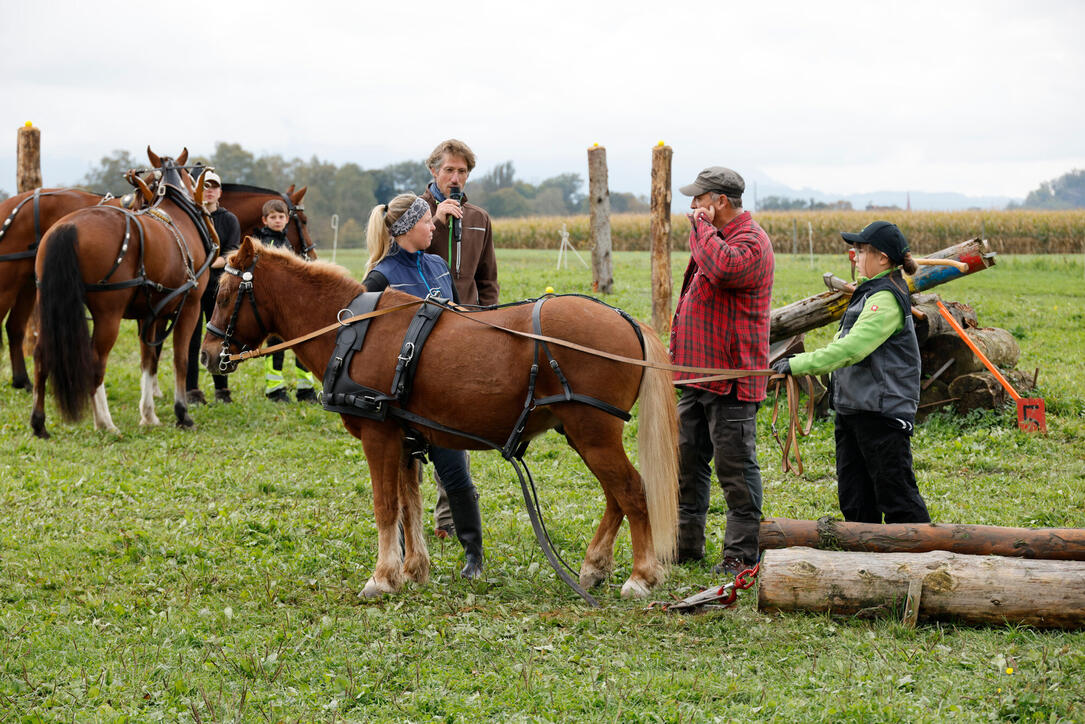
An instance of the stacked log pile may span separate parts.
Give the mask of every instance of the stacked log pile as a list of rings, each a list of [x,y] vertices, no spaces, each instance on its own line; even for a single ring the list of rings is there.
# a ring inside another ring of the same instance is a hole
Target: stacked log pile
[[[962,415],[977,409],[995,409],[1009,401],[1009,395],[942,317],[937,308],[938,295],[926,292],[933,287],[993,266],[996,258],[984,239],[973,239],[930,255],[930,259],[948,259],[960,262],[967,266],[967,271],[948,266],[922,266],[915,276],[908,279],[912,296],[916,330],[921,352],[922,380],[919,420],[937,409],[952,408]],[[834,322],[842,317],[855,286],[828,273],[822,278],[829,290],[775,310],[771,313],[770,336],[774,355],[801,351],[801,336],[806,332]],[[975,310],[967,304],[949,301],[943,303],[970,337],[1019,392],[1035,388],[1036,373],[1029,374],[1015,369],[1021,351],[1013,335],[1004,329],[980,326]]]
[[[915,625],[918,618],[956,621],[982,625],[1021,624],[1045,628],[1079,629],[1085,627],[1085,529],[1028,529],[978,525],[896,524],[876,525],[823,519],[816,521],[769,519],[761,523],[761,546],[765,550],[759,573],[758,608],[763,611],[814,611],[846,616],[901,616],[907,625]]]

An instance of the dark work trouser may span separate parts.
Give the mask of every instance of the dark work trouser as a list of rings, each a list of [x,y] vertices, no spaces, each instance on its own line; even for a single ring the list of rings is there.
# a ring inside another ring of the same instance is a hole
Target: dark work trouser
[[[873,523],[884,523],[930,523],[929,514],[915,479],[910,443],[912,424],[871,413],[851,414],[836,413],[835,420],[836,460],[838,479],[838,494],[840,507],[846,521]]]
[[[756,457],[756,421],[757,403],[741,402],[701,390],[686,388],[678,404],[679,442],[679,519],[678,550],[680,556],[702,557],[704,553],[706,519],[711,493],[711,465],[714,459],[717,474],[728,507],[723,554],[747,562],[754,562],[759,558],[758,542],[762,500],[762,480]]]
[[[189,343],[188,360],[188,366],[186,374],[186,390],[195,390],[199,388],[199,355],[203,337],[204,322],[210,320],[213,314],[217,292],[218,281],[220,274],[212,274],[209,284],[200,300],[200,312]],[[228,381],[225,375],[211,374],[215,390],[225,389],[228,387]],[[217,362],[213,359],[212,364]]]

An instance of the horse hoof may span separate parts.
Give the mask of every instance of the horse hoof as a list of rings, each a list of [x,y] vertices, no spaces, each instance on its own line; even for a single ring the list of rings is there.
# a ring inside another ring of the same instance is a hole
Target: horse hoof
[[[193,419],[191,417],[187,417],[182,420],[178,420],[176,424],[177,428],[185,430],[194,430],[196,426]]]
[[[428,582],[430,570],[430,562],[428,558],[422,559],[421,558],[417,561],[413,562],[405,562],[402,569],[403,574],[405,578],[419,584],[424,584]]]
[[[622,598],[646,598],[649,594],[649,588],[637,580],[630,578],[623,585],[621,589],[621,594]]]
[[[361,592],[358,594],[359,598],[373,599],[392,592],[391,587],[378,583],[374,578],[370,578],[365,585]]]
[[[607,570],[592,566],[584,563],[581,568],[579,576],[579,583],[583,588],[588,589],[593,588],[597,586],[609,577],[609,573]]]
[[[43,428],[39,429],[34,429],[33,431],[34,435],[40,439],[46,440],[51,438],[51,435]]]
[[[29,391],[33,388],[30,381],[28,378],[20,378],[18,379],[13,379],[12,386],[15,389],[23,389]]]

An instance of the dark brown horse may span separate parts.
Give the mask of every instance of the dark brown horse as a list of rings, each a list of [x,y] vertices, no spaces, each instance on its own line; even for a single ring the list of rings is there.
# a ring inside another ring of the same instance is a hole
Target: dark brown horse
[[[222,195],[219,203],[237,216],[243,236],[262,225],[262,208],[267,201],[277,198],[281,199],[287,204],[289,221],[285,230],[288,239],[298,255],[314,261],[317,257],[314,244],[309,234],[306,214],[301,202],[307,191],[307,187],[296,190],[292,184],[287,191],[282,193],[254,186],[228,183],[222,185]]]
[[[628,460],[622,445],[623,420],[578,400],[536,407],[525,422],[524,440],[558,426],[603,487],[607,507],[581,566],[580,583],[588,588],[607,578],[613,566],[613,545],[623,517],[629,518],[634,562],[632,573],[621,589],[624,596],[643,596],[665,576],[664,563],[673,557],[677,514],[677,481],[675,399],[669,372],[641,368],[553,345],[550,349],[575,392],[585,393],[627,412],[640,396],[639,442],[642,477]],[[532,330],[532,305],[517,305],[459,316],[447,311],[438,320],[421,355],[407,409],[426,419],[485,440],[505,442],[524,408],[535,351],[533,342],[477,323],[476,319],[527,332]],[[213,372],[232,372],[237,362],[220,364],[220,352],[257,347],[270,333],[289,340],[336,321],[339,313],[365,288],[340,267],[323,262],[305,263],[289,252],[270,249],[246,238],[220,282],[211,328],[226,331],[226,341],[209,331],[202,344],[201,359]],[[362,442],[372,478],[375,517],[379,532],[377,565],[362,592],[369,597],[399,590],[405,578],[420,582],[428,580],[429,560],[421,526],[421,503],[415,459],[407,453],[402,425],[393,419],[377,420],[342,414],[343,425]],[[666,363],[668,354],[652,330],[644,326],[645,352],[631,323],[613,309],[589,299],[569,296],[548,299],[540,308],[541,333],[622,356]],[[352,380],[378,390],[389,391],[405,329],[417,310],[403,309],[372,319],[363,348],[354,355],[349,371]],[[311,370],[324,370],[334,349],[335,335],[329,332],[294,346],[295,354]],[[454,449],[483,449],[477,440],[423,426],[416,427],[431,444]],[[562,384],[545,361],[537,379],[537,398],[562,393]],[[377,310],[417,299],[395,291],[384,292]],[[401,522],[404,530],[403,559],[396,527]],[[246,272],[246,290],[238,292]]]
[[[141,424],[159,424],[153,400],[159,345],[171,331],[185,341],[192,335],[199,309],[199,299],[208,282],[207,268],[217,250],[217,240],[202,207],[202,186],[197,185],[196,198],[191,197],[192,181],[183,170],[187,150],[176,160],[158,157],[148,147],[148,155],[156,171],[155,199],[152,206],[137,213],[105,206],[82,209],[61,218],[44,237],[34,263],[38,282],[39,337],[35,350],[35,396],[31,424],[35,435],[46,438],[44,403],[46,380],[50,380],[62,417],[77,421],[91,399],[96,428],[118,432],[110,415],[103,383],[108,357],[118,335],[121,318],[139,319],[141,351]],[[179,427],[192,427],[185,396],[187,344],[174,344],[174,410]],[[94,331],[87,330],[85,309],[90,311]]]
[[[0,202],[0,313],[0,319],[6,319],[5,325],[12,369],[12,387],[30,390],[31,386],[24,359],[23,344],[26,327],[33,309],[35,296],[34,263],[37,248],[44,234],[59,219],[73,211],[102,204],[104,196],[70,188],[45,188],[22,193]],[[104,203],[117,206],[121,200],[115,199]]]

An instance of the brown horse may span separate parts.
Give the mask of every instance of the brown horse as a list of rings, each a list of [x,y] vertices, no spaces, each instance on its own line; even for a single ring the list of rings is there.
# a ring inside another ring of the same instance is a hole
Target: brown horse
[[[12,387],[30,390],[31,386],[24,359],[23,344],[26,327],[33,309],[35,296],[34,261],[37,249],[44,233],[58,220],[72,211],[105,203],[115,206],[121,204],[119,199],[105,201],[101,195],[70,188],[44,188],[22,193],[0,202],[0,261],[0,319],[6,319],[5,325],[12,369]]]
[[[35,435],[46,438],[44,403],[46,381],[50,380],[61,414],[66,420],[78,420],[91,398],[96,428],[118,432],[110,415],[103,383],[109,354],[118,336],[121,318],[139,319],[142,371],[141,424],[159,424],[153,401],[159,345],[171,331],[185,341],[191,336],[199,310],[199,299],[208,282],[207,268],[218,248],[213,229],[202,208],[202,185],[197,185],[196,198],[191,197],[192,181],[183,170],[187,150],[176,160],[158,157],[148,147],[148,155],[157,175],[154,205],[137,213],[105,206],[80,209],[60,219],[44,237],[34,263],[38,284],[39,336],[35,351],[35,395],[31,423]],[[174,410],[179,427],[193,427],[184,395],[188,344],[174,344]],[[83,308],[90,310],[94,332],[88,331]]]
[[[55,222],[72,211],[102,204],[119,207],[123,201],[71,188],[44,188],[22,193],[0,202],[0,268],[0,320],[6,319],[5,325],[12,369],[12,387],[28,390],[32,387],[27,373],[23,350],[26,328],[34,306],[35,295],[34,258],[42,237]],[[307,188],[296,191],[292,185],[285,193],[242,184],[224,184],[220,204],[237,216],[241,229],[245,232],[261,225],[263,203],[273,199],[282,199],[288,206],[290,221],[287,228],[287,237],[298,254],[316,258],[313,242],[309,234],[302,200]]]
[[[524,441],[557,426],[603,486],[607,507],[580,569],[580,583],[588,588],[606,579],[613,566],[613,545],[623,517],[629,518],[634,562],[632,574],[622,587],[622,595],[643,596],[664,577],[664,563],[673,557],[677,514],[677,482],[675,400],[670,374],[657,369],[645,369],[553,345],[551,351],[574,392],[583,392],[626,412],[640,396],[639,442],[642,477],[629,461],[622,446],[622,419],[576,400],[536,407],[525,420]],[[500,444],[508,438],[524,407],[535,351],[532,341],[480,324],[478,320],[528,332],[532,330],[532,305],[515,305],[460,316],[447,311],[437,320],[418,363],[408,411],[455,431]],[[305,263],[286,251],[268,249],[246,238],[221,279],[210,329],[225,330],[225,340],[210,330],[204,339],[200,360],[213,372],[232,373],[237,362],[220,362],[220,352],[257,347],[270,333],[290,340],[331,322],[365,288],[340,267],[323,262]],[[415,458],[408,454],[403,425],[390,418],[381,421],[343,414],[341,419],[350,433],[362,441],[372,480],[375,518],[379,531],[377,565],[362,592],[369,597],[398,590],[406,578],[423,583],[428,579],[429,559],[421,527],[421,502]],[[666,351],[652,330],[643,326],[644,352],[632,324],[615,310],[584,297],[550,297],[540,309],[541,333],[627,357],[667,362]],[[353,357],[348,373],[353,381],[380,390],[389,391],[404,332],[417,310],[404,308],[372,319],[364,346]],[[324,370],[336,344],[330,332],[294,346],[295,353],[310,370]],[[484,449],[478,440],[423,426],[416,427],[428,443],[454,449]],[[544,360],[537,378],[536,398],[563,393],[561,382]],[[390,289],[381,296],[377,311],[417,299]],[[403,560],[396,526],[401,523],[404,531]]]
[[[307,187],[296,190],[292,184],[287,191],[282,193],[259,187],[241,184],[226,183],[222,185],[221,205],[230,211],[238,218],[242,235],[246,235],[262,224],[262,208],[267,201],[277,198],[281,199],[287,204],[289,221],[285,230],[289,241],[298,255],[314,261],[317,257],[314,244],[309,234],[305,212],[301,202],[307,191]]]

